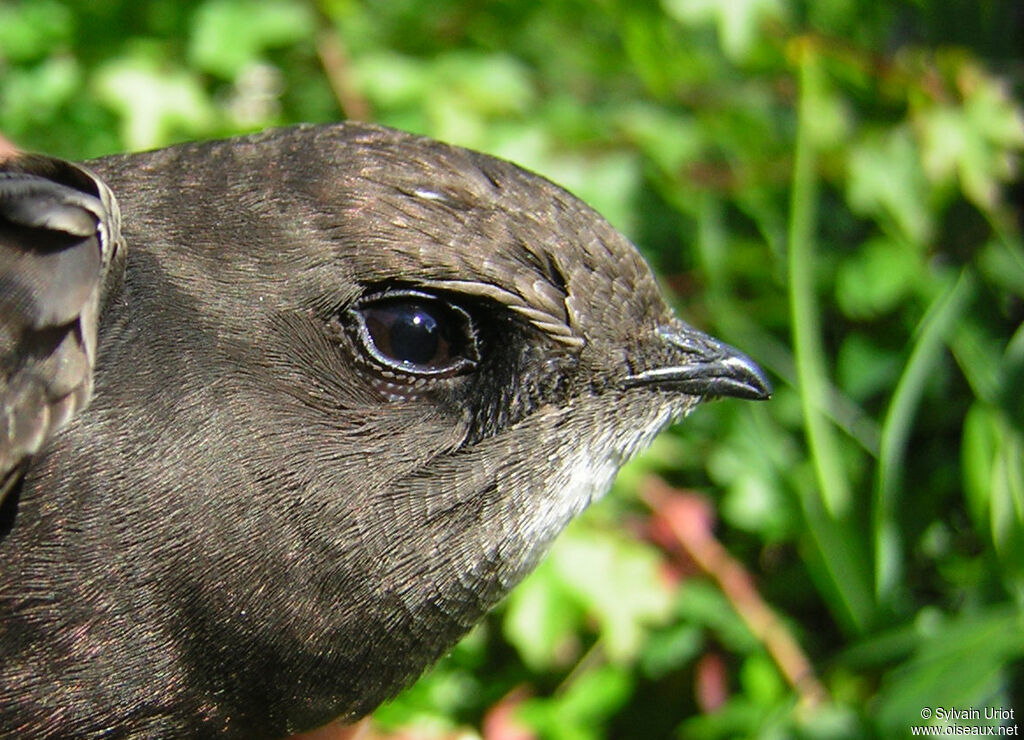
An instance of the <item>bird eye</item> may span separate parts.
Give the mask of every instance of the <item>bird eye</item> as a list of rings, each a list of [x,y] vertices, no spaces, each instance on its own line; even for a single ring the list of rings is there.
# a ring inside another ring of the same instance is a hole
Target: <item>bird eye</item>
[[[420,376],[449,376],[468,371],[474,367],[478,359],[475,335],[471,318],[463,309],[430,295],[412,291],[403,291],[369,299],[352,308],[359,340],[370,357],[389,369]]]

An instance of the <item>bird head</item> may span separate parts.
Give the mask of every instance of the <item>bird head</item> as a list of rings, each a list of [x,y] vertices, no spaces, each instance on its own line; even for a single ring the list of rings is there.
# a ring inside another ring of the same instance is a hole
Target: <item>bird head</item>
[[[308,729],[339,715],[355,719],[398,691],[447,650],[528,572],[566,523],[609,488],[618,469],[667,425],[710,397],[766,398],[769,384],[752,360],[676,318],[637,249],[589,207],[553,183],[504,161],[374,125],[349,124],[283,129],[241,139],[188,145],[89,163],[119,198],[129,258],[122,290],[102,319],[94,405],[58,439],[32,479],[41,495],[66,495],[65,519],[81,527],[113,594],[106,608],[147,626],[132,647],[105,630],[102,644],[141,653],[174,679],[157,694],[197,724],[251,737]],[[110,551],[131,579],[110,577]]]

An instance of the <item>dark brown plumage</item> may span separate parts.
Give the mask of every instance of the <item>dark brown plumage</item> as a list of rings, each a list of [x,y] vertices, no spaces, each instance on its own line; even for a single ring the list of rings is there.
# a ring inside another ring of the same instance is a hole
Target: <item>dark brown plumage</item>
[[[8,491],[0,511],[0,735],[24,737],[271,738],[368,713],[440,656],[528,571],[566,522],[609,486],[619,466],[670,422],[711,396],[767,397],[767,382],[752,361],[674,318],[638,252],[595,213],[559,187],[506,162],[377,126],[301,127],[90,162],[88,172],[39,160],[13,159],[0,186],[0,285],[32,285],[29,297],[8,299],[0,323],[2,423],[15,430],[43,403],[57,404],[70,383],[56,377],[36,332],[71,336],[84,357],[76,387],[95,389],[85,411],[78,392],[71,421],[0,441]],[[44,323],[50,299],[31,261],[78,251],[88,255],[76,277],[88,290]],[[45,392],[34,408],[15,400],[26,372]],[[92,374],[90,323],[98,302],[104,302]]]

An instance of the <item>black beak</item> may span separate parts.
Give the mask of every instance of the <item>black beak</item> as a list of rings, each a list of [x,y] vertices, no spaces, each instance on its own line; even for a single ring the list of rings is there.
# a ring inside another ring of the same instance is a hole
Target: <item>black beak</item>
[[[707,398],[727,396],[751,400],[767,400],[771,394],[771,386],[762,369],[748,357],[733,347],[688,326],[659,327],[658,333],[673,356],[679,357],[680,363],[645,370],[625,378],[623,382],[624,387],[651,386]]]

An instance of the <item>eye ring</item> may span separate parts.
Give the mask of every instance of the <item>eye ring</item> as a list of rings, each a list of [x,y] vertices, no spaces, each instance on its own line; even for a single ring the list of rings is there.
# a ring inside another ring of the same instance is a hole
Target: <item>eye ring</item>
[[[472,315],[461,307],[430,293],[413,290],[391,290],[366,296],[347,310],[350,325],[354,330],[356,341],[367,357],[392,377],[396,374],[424,378],[445,378],[465,373],[475,369],[479,360],[477,335]]]

